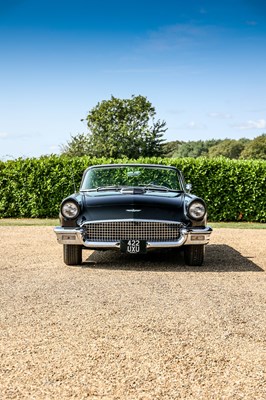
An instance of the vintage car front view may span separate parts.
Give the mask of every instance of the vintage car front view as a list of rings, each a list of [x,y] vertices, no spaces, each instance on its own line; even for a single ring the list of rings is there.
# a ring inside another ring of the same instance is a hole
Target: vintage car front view
[[[82,249],[100,250],[113,249],[133,254],[144,253],[153,249],[181,248],[184,252],[185,264],[192,266],[199,266],[203,264],[205,251],[205,246],[209,241],[212,230],[207,224],[207,218],[206,205],[202,199],[190,193],[191,185],[186,185],[182,172],[173,166],[142,164],[113,164],[109,165],[98,165],[87,168],[84,172],[79,192],[73,194],[63,200],[60,210],[60,226],[54,228],[59,243],[63,245],[63,257],[66,265],[79,265],[82,261]]]

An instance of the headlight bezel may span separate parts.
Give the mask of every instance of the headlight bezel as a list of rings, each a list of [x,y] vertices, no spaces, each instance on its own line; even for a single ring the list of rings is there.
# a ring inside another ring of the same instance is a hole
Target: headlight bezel
[[[79,216],[80,212],[80,206],[78,202],[73,199],[66,199],[61,205],[61,209],[60,209],[62,217],[69,220],[73,220],[77,218]],[[71,204],[72,206],[72,215],[70,211],[69,214],[67,214],[66,209],[67,205],[69,205],[69,210],[71,210]]]
[[[188,217],[192,220],[197,221],[203,220],[205,216],[207,211],[206,206],[203,200],[199,199],[194,199],[196,200],[192,200],[188,205],[187,209],[187,213]],[[194,212],[192,208],[192,206],[194,208]],[[201,213],[200,211],[201,209]]]

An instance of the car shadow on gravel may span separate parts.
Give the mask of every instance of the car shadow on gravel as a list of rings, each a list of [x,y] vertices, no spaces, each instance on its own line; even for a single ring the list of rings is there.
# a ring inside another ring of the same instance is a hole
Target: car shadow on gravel
[[[146,254],[138,255],[123,254],[117,251],[93,251],[86,260],[84,260],[81,267],[86,268],[100,269],[121,270],[171,271],[191,271],[226,272],[233,272],[231,271],[246,272],[250,271],[259,272],[265,271],[252,261],[252,257],[246,257],[228,245],[219,245],[208,245],[206,248],[206,254],[203,266],[193,267],[185,265],[184,259],[182,251],[178,249],[172,250],[151,251]]]

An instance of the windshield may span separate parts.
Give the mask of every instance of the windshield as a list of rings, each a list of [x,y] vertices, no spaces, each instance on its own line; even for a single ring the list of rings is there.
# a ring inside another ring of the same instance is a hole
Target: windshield
[[[121,189],[125,187],[140,187],[149,190],[172,190],[177,191],[182,189],[179,179],[178,170],[171,168],[156,166],[134,165],[122,165],[120,166],[102,166],[88,169],[83,179],[81,190],[100,190],[105,188],[110,190],[115,189]]]

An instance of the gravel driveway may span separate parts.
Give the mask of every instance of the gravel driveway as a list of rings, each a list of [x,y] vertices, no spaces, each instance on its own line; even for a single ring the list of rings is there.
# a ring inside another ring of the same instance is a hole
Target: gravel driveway
[[[85,251],[83,267],[66,267],[62,261],[62,246],[58,245],[51,227],[0,227],[1,238],[0,349],[1,358],[0,373],[0,399],[98,399],[141,399],[145,400],[164,399],[215,399],[264,400],[266,396],[265,293],[266,243],[266,230],[223,229],[215,230],[206,251],[206,261],[204,267],[186,267],[181,254],[152,253],[137,257],[108,252],[102,253]]]

